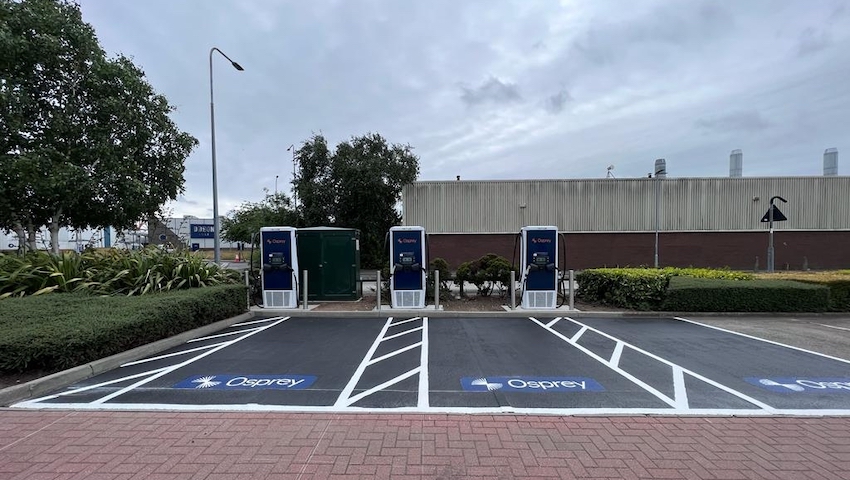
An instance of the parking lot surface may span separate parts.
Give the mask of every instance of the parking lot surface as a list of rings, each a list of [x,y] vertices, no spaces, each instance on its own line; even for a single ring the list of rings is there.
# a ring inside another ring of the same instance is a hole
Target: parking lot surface
[[[161,353],[144,358],[42,397],[13,405],[18,408],[130,409],[135,410],[207,410],[349,412],[360,411],[455,413],[727,415],[850,415],[850,363],[845,359],[729,331],[683,318],[573,318],[565,317],[461,318],[398,317],[378,318],[326,318],[315,316],[254,318]]]

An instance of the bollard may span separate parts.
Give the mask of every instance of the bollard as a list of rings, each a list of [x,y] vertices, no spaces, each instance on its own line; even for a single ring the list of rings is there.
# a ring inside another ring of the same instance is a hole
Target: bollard
[[[303,294],[303,304],[302,306],[303,310],[308,310],[308,271],[304,269],[303,274],[303,280],[302,284]]]
[[[569,309],[574,311],[574,300],[575,296],[574,279],[574,270],[569,270]]]
[[[440,302],[440,281],[439,270],[434,270],[435,286],[435,310],[439,310]]]
[[[380,311],[381,309],[381,289],[382,291],[381,282],[381,273],[379,269],[376,274],[376,282],[377,304],[377,310]]]
[[[512,311],[515,310],[516,304],[516,286],[515,271],[510,271],[510,306]]]
[[[249,271],[245,269],[244,274],[245,280],[245,284],[247,288],[246,297],[248,310],[250,310],[251,304],[251,290],[249,280]]]

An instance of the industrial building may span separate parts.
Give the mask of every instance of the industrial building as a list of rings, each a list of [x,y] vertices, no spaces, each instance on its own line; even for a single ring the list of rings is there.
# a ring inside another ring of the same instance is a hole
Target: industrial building
[[[713,178],[668,178],[663,160],[658,163],[657,174],[649,178],[486,181],[422,181],[406,186],[403,191],[403,224],[424,226],[429,235],[430,258],[444,258],[452,268],[491,252],[513,259],[517,233],[526,225],[557,225],[566,246],[566,269],[578,269],[607,266],[654,266],[657,238],[658,265],[663,266],[727,267],[746,270],[764,270],[767,264],[768,224],[762,221],[774,196],[780,196],[788,202],[776,201],[777,208],[788,220],[775,222],[775,269],[782,270],[850,268],[850,176],[838,176],[838,152],[831,148],[824,153],[824,176],[799,177],[742,177],[742,152],[735,150],[730,157],[730,176]]]

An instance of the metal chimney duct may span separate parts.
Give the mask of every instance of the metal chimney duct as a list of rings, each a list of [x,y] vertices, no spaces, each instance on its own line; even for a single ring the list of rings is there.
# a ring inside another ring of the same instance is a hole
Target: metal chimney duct
[[[729,177],[742,177],[743,161],[742,150],[736,149],[731,152],[730,157],[730,168]]]
[[[838,150],[835,148],[829,148],[825,150],[823,161],[823,176],[838,176]]]
[[[656,159],[655,162],[654,174],[656,178],[666,178],[667,173],[666,168],[666,163],[665,159]]]

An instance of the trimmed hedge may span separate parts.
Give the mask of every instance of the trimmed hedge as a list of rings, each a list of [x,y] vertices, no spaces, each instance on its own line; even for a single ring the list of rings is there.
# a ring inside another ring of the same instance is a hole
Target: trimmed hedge
[[[843,270],[833,272],[790,272],[766,273],[758,275],[758,278],[791,280],[810,284],[826,286],[830,291],[829,311],[850,312],[850,270]]]
[[[821,312],[829,309],[829,288],[821,286],[786,280],[755,280],[742,282],[733,280],[675,277],[670,279],[666,297],[661,306],[663,311],[715,312]]]
[[[600,303],[616,307],[640,310],[658,310],[663,302],[671,278],[682,277],[725,279],[732,281],[748,281],[754,278],[752,274],[727,269],[683,268],[667,267],[662,269],[648,268],[602,268],[585,270],[575,275],[578,284],[577,299],[592,303]]]
[[[126,296],[97,297],[78,293],[61,294],[7,299],[0,302],[0,371],[19,372],[30,370],[56,371],[80,365],[246,312],[246,287],[242,285],[225,285],[130,297]]]

